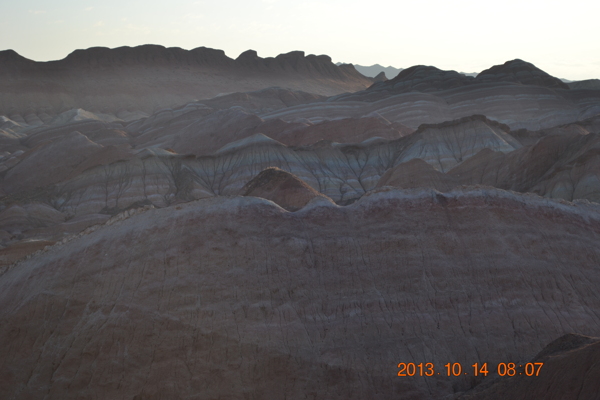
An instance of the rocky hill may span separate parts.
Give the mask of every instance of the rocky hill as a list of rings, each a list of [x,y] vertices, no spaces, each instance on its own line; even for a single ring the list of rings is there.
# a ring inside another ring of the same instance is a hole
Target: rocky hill
[[[295,51],[272,58],[260,58],[254,50],[248,50],[235,59],[228,58],[223,51],[202,47],[187,51],[179,48],[166,48],[155,44],[135,47],[107,48],[93,48],[75,51],[62,60],[46,62],[35,62],[24,58],[11,50],[0,52],[0,115],[5,115],[16,121],[23,119],[29,123],[38,118],[45,122],[51,117],[73,108],[82,108],[89,111],[109,114],[126,119],[133,119],[137,112],[151,113],[162,108],[177,106],[198,99],[206,99],[225,93],[256,90],[275,86],[301,90],[322,95],[330,95],[364,89],[373,82],[359,73],[350,65],[335,66],[328,56],[305,55],[302,51]]]
[[[400,399],[594,398],[600,376],[595,364],[600,308],[600,90],[571,88],[530,64],[517,59],[470,76],[429,66],[409,67],[391,79],[374,83],[349,66],[335,66],[327,56],[305,56],[299,51],[264,60],[251,50],[232,60],[219,51],[202,48],[188,51],[157,46],[77,51],[60,61],[39,64],[10,51],[0,52],[0,322],[0,399],[126,398],[131,399],[191,398]],[[498,376],[498,364],[544,362],[539,376]],[[434,375],[399,376],[398,363],[434,363]],[[472,364],[488,363],[489,376],[473,375]],[[466,375],[446,373],[448,363],[460,363]]]
[[[15,266],[0,276],[0,340],[2,355],[0,392],[4,398],[78,398],[88,396],[140,398],[189,397],[201,393],[203,397],[300,398],[312,393],[316,398],[342,399],[387,398],[437,399],[469,390],[479,382],[472,376],[447,377],[445,362],[461,363],[466,372],[474,362],[496,364],[530,359],[567,330],[589,335],[599,330],[600,298],[596,295],[600,277],[595,271],[600,254],[600,215],[598,206],[568,204],[497,190],[480,189],[449,192],[384,190],[372,193],[349,207],[339,207],[325,200],[309,202],[302,210],[292,214],[265,200],[249,197],[218,197],[140,213],[52,247]],[[398,377],[400,363],[433,363],[439,376]],[[558,375],[555,357],[543,367],[540,383]],[[585,370],[582,362],[577,368],[579,381],[597,382],[597,370]],[[563,381],[572,372],[562,369]]]

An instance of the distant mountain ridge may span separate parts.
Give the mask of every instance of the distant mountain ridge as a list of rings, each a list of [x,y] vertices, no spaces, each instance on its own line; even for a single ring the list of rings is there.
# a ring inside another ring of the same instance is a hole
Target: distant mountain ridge
[[[505,82],[559,89],[570,90],[569,86],[559,79],[552,76],[530,63],[519,59],[508,61],[501,65],[495,65],[481,72],[475,76],[469,75],[451,70],[442,70],[433,66],[418,65],[405,69],[394,78],[388,81],[375,83],[370,89],[392,89],[396,91],[415,91],[426,92],[451,89],[468,85],[486,83],[495,83],[500,84]]]
[[[390,66],[384,67],[379,64],[375,64],[370,66],[364,66],[353,64],[355,69],[362,74],[368,77],[374,78],[378,76],[382,72],[384,73],[387,79],[391,79],[398,75],[404,68],[397,68]],[[336,63],[336,65],[344,65],[341,63]]]
[[[0,115],[24,114],[44,112],[52,116],[72,108],[81,108],[97,112],[116,113],[123,109],[137,110],[150,113],[162,108],[177,106],[194,100],[211,98],[224,93],[258,90],[275,86],[329,96],[345,92],[363,90],[374,82],[356,71],[352,65],[335,66],[327,55],[307,55],[302,51],[294,51],[274,57],[260,58],[255,50],[245,51],[235,59],[227,57],[223,51],[204,47],[188,50],[174,47],[168,48],[157,45],[145,45],[134,47],[121,47],[113,49],[98,47],[74,51],[62,60],[43,62],[36,62],[23,57],[12,50],[0,51]]]
[[[600,90],[600,79],[587,79],[589,80],[576,81],[572,81],[566,82],[568,86],[572,89],[598,90]]]
[[[600,91],[571,89],[559,80],[531,64],[517,59],[491,68],[473,77],[463,75],[455,71],[446,71],[430,66],[418,65],[406,69],[393,79],[375,83],[366,90],[338,95],[327,99],[327,107],[317,108],[309,104],[296,106],[269,114],[288,121],[294,121],[304,118],[317,122],[327,119],[355,117],[372,113],[376,110],[378,115],[392,122],[398,122],[414,130],[424,123],[438,123],[479,114],[508,125],[513,129],[539,130],[570,123],[595,116],[600,110]]]
[[[353,64],[354,68],[359,72],[365,76],[375,78],[377,82],[385,79],[377,79],[378,75],[379,75],[383,72],[385,74],[385,78],[392,79],[396,77],[405,68],[396,68],[391,66],[385,67],[379,64],[375,64],[370,66],[365,66]],[[468,72],[459,72],[460,74],[474,77],[479,74],[476,72],[466,73]],[[345,64],[339,62],[335,64],[340,66]]]
[[[125,46],[117,48],[96,47],[76,50],[63,59],[54,61],[38,62],[25,58],[13,50],[0,51],[0,74],[6,71],[5,67],[16,66],[27,72],[37,70],[47,72],[75,68],[112,68],[141,65],[149,66],[188,67],[203,66],[247,70],[253,70],[275,72],[293,71],[308,74],[317,74],[327,76],[339,78],[361,78],[349,64],[334,65],[328,55],[307,55],[302,51],[293,51],[273,57],[260,58],[255,50],[248,50],[242,53],[235,59],[228,57],[223,50],[201,47],[190,50],[173,47],[168,48],[158,45],[143,45],[134,47]]]
[[[190,50],[152,45],[111,49],[100,47],[74,51],[62,60],[36,63],[10,50],[0,52],[0,113],[16,124],[40,125],[63,113],[73,109],[83,109],[112,120],[132,121],[166,108],[176,108],[188,103],[235,93],[243,103],[254,100],[244,99],[243,92],[253,92],[276,87],[281,88],[284,98],[289,91],[301,91],[314,99],[335,96],[339,100],[375,101],[386,97],[389,93],[429,93],[459,88],[485,85],[488,91],[498,86],[511,86],[510,91],[523,92],[519,95],[538,96],[536,86],[561,91],[550,95],[562,97],[560,101],[575,102],[570,109],[580,108],[584,118],[593,115],[595,105],[584,99],[585,93],[562,93],[578,83],[566,84],[529,63],[517,59],[490,68],[478,74],[444,71],[432,66],[417,65],[406,69],[387,67],[400,72],[393,78],[381,70],[373,78],[361,74],[362,67],[349,64],[334,64],[328,55],[306,55],[301,51],[294,51],[274,57],[260,58],[255,50],[247,50],[234,59],[226,56],[224,51],[202,47]],[[428,111],[420,110],[409,123],[414,129],[420,122],[437,122],[466,115],[439,111],[450,106],[443,104]],[[559,113],[551,113],[552,124],[573,121],[566,108]],[[290,103],[282,97],[271,106],[260,106],[266,111]],[[592,80],[576,87],[594,90],[596,83]],[[476,113],[487,114],[486,106],[481,103]],[[419,112],[426,112],[427,118],[422,121]],[[368,68],[387,68],[377,64]],[[535,127],[529,121],[527,127]]]

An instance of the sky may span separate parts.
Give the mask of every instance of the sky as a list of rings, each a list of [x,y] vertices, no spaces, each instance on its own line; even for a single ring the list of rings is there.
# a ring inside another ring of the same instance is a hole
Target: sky
[[[450,0],[391,1],[326,0],[314,1],[292,0],[130,0],[79,1],[71,0],[2,0],[0,11],[3,20],[0,26],[0,50],[12,49],[25,57],[38,61],[62,59],[74,50],[98,46],[113,47],[153,44],[190,49],[203,46],[223,50],[231,59],[248,49],[256,50],[261,57],[271,57],[299,49],[308,54],[327,54],[336,62],[344,62],[368,66],[374,64],[404,68],[420,64],[466,72],[476,72],[518,57],[532,63],[554,76],[574,80],[600,78],[600,32],[597,21],[600,14],[600,0],[553,1],[511,0],[494,1]]]

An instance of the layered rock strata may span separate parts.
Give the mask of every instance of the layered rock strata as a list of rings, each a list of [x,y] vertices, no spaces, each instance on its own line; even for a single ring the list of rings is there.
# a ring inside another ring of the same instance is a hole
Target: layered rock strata
[[[552,340],[570,332],[589,336],[600,329],[599,265],[600,214],[597,206],[546,201],[538,197],[495,190],[456,190],[444,195],[434,191],[379,191],[346,208],[316,200],[292,214],[265,200],[250,197],[214,198],[157,210],[149,210],[51,248],[11,268],[0,277],[0,396],[4,398],[79,398],[83,397],[170,398],[301,398],[357,399],[361,398],[437,399],[466,391],[480,383],[471,376],[448,377],[443,364],[458,362],[466,368],[476,362],[493,364],[530,359]],[[438,376],[397,377],[399,363],[434,363]],[[568,393],[568,387],[560,386],[555,393]]]
[[[485,115],[489,118],[508,125],[512,129],[526,128],[532,131],[574,122],[596,115],[600,112],[600,92],[596,90],[572,90],[565,84],[529,63],[519,60],[513,60],[482,72],[475,77],[463,75],[455,71],[445,71],[429,66],[415,66],[404,70],[393,79],[375,83],[366,90],[331,97],[321,108],[310,105],[302,105],[266,114],[262,118],[279,118],[289,121],[304,119],[319,121],[338,118],[359,117],[374,112],[393,122],[398,122],[415,129],[422,123],[438,123],[477,114]]]
[[[359,144],[339,144],[324,140],[309,146],[291,147],[256,132],[265,127],[290,129],[280,131],[279,139],[316,137],[313,133],[321,131],[336,136],[334,126],[351,126],[355,121],[340,120],[317,124],[270,124],[251,114],[236,109],[212,112],[205,117],[186,119],[182,115],[148,121],[147,128],[137,127],[138,135],[113,129],[89,129],[97,141],[105,140],[96,132],[122,133],[139,148],[132,149],[130,144],[101,146],[80,133],[67,133],[70,129],[39,131],[24,142],[36,147],[6,161],[10,167],[5,175],[3,188],[12,192],[1,200],[4,208],[16,204],[44,203],[61,212],[63,219],[80,218],[101,213],[111,215],[124,209],[149,204],[161,207],[211,196],[236,194],[265,168],[276,167],[293,174],[315,190],[341,205],[350,204],[377,186],[432,187],[444,191],[460,185],[481,184],[569,200],[580,198],[600,202],[600,180],[598,175],[597,134],[591,134],[580,125],[549,132],[513,132],[508,127],[478,116],[436,125],[423,125],[415,132],[394,140],[372,139]],[[1,240],[6,244],[32,237],[48,240],[59,240],[65,229],[38,231],[25,223],[16,234],[13,227],[0,227],[9,233]],[[74,138],[83,139],[73,142],[86,144],[83,148],[62,146],[62,152],[82,154],[91,149],[84,159],[69,158],[69,163],[62,163],[61,157],[45,160],[46,148],[72,142]],[[141,143],[160,130],[158,138],[168,137],[162,145],[181,143],[177,150],[210,153],[199,157],[179,154],[171,148],[143,147]],[[366,130],[383,125],[391,134],[393,125],[384,125],[376,118],[369,118],[361,125],[359,120],[354,127]],[[190,121],[198,126],[213,127],[194,137],[194,130],[185,128]],[[45,177],[25,167],[32,163],[52,175]],[[521,146],[531,138],[540,137],[534,145]],[[73,125],[85,132],[83,121]],[[46,167],[58,163],[61,167],[53,170]],[[244,128],[249,120],[257,126]],[[213,145],[203,146],[201,137]],[[592,119],[582,125],[595,126]],[[230,124],[218,125],[228,117]],[[185,121],[181,129],[175,121]],[[431,167],[417,161],[425,160]]]

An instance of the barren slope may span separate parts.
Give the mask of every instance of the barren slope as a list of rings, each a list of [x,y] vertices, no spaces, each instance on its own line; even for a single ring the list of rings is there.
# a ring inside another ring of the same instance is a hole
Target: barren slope
[[[20,223],[0,224],[0,240],[3,246],[12,246],[30,239],[55,241],[78,226],[82,229],[99,220],[99,213],[105,218],[122,210],[150,204],[161,207],[211,196],[236,194],[265,168],[276,167],[295,175],[313,189],[342,205],[350,204],[377,186],[432,187],[445,191],[459,185],[481,184],[568,200],[581,199],[600,201],[599,137],[586,129],[596,129],[597,121],[593,119],[545,131],[515,131],[482,116],[475,116],[433,125],[423,125],[416,131],[406,136],[404,128],[376,116],[316,123],[289,123],[279,120],[265,120],[239,108],[216,110],[201,104],[192,104],[180,109],[162,112],[124,127],[115,122],[83,121],[37,129],[19,142],[29,146],[0,159],[0,167],[5,169],[2,188],[8,194],[0,200],[0,211],[8,207],[32,205],[34,218],[39,203],[59,211],[64,222],[41,226],[32,225],[29,219],[22,219]],[[330,139],[361,138],[374,133],[396,139],[372,138],[360,143],[335,143]],[[299,147],[284,144],[306,140],[319,142]]]
[[[38,254],[0,276],[0,397],[5,398],[168,398],[229,399],[246,398],[409,399],[439,399],[471,388],[476,382],[470,376],[451,378],[444,376],[444,363],[505,362],[529,359],[555,338],[570,332],[593,336],[600,328],[599,264],[600,258],[600,216],[597,206],[563,204],[496,190],[454,191],[450,193],[385,191],[366,197],[349,207],[340,208],[328,202],[313,202],[299,212],[289,213],[267,201],[250,197],[216,198],[138,214]],[[439,374],[432,377],[397,377],[398,362],[434,363]]]
[[[0,52],[0,399],[45,399],[417,399],[588,398],[598,391],[597,344],[600,327],[600,94],[589,82],[575,90],[523,60],[513,60],[471,76],[426,66],[409,67],[390,80],[364,78],[350,65],[333,65],[328,57],[294,52],[263,60],[251,49],[233,60],[218,50],[144,46],[114,49],[94,48],[75,52],[59,62],[35,63],[9,51]],[[523,362],[540,359],[547,363],[537,380],[446,376],[444,364],[460,362],[465,369],[476,363]],[[400,362],[435,363],[437,373],[430,377],[398,377]]]
[[[457,399],[462,400],[542,399],[551,400],[578,400],[597,399],[600,392],[600,365],[597,361],[600,357],[600,339],[579,335],[569,334],[561,337],[549,344],[535,357],[530,362],[535,363],[543,363],[542,370],[539,376],[526,376],[525,367],[517,368],[514,378],[500,378],[496,375]]]

